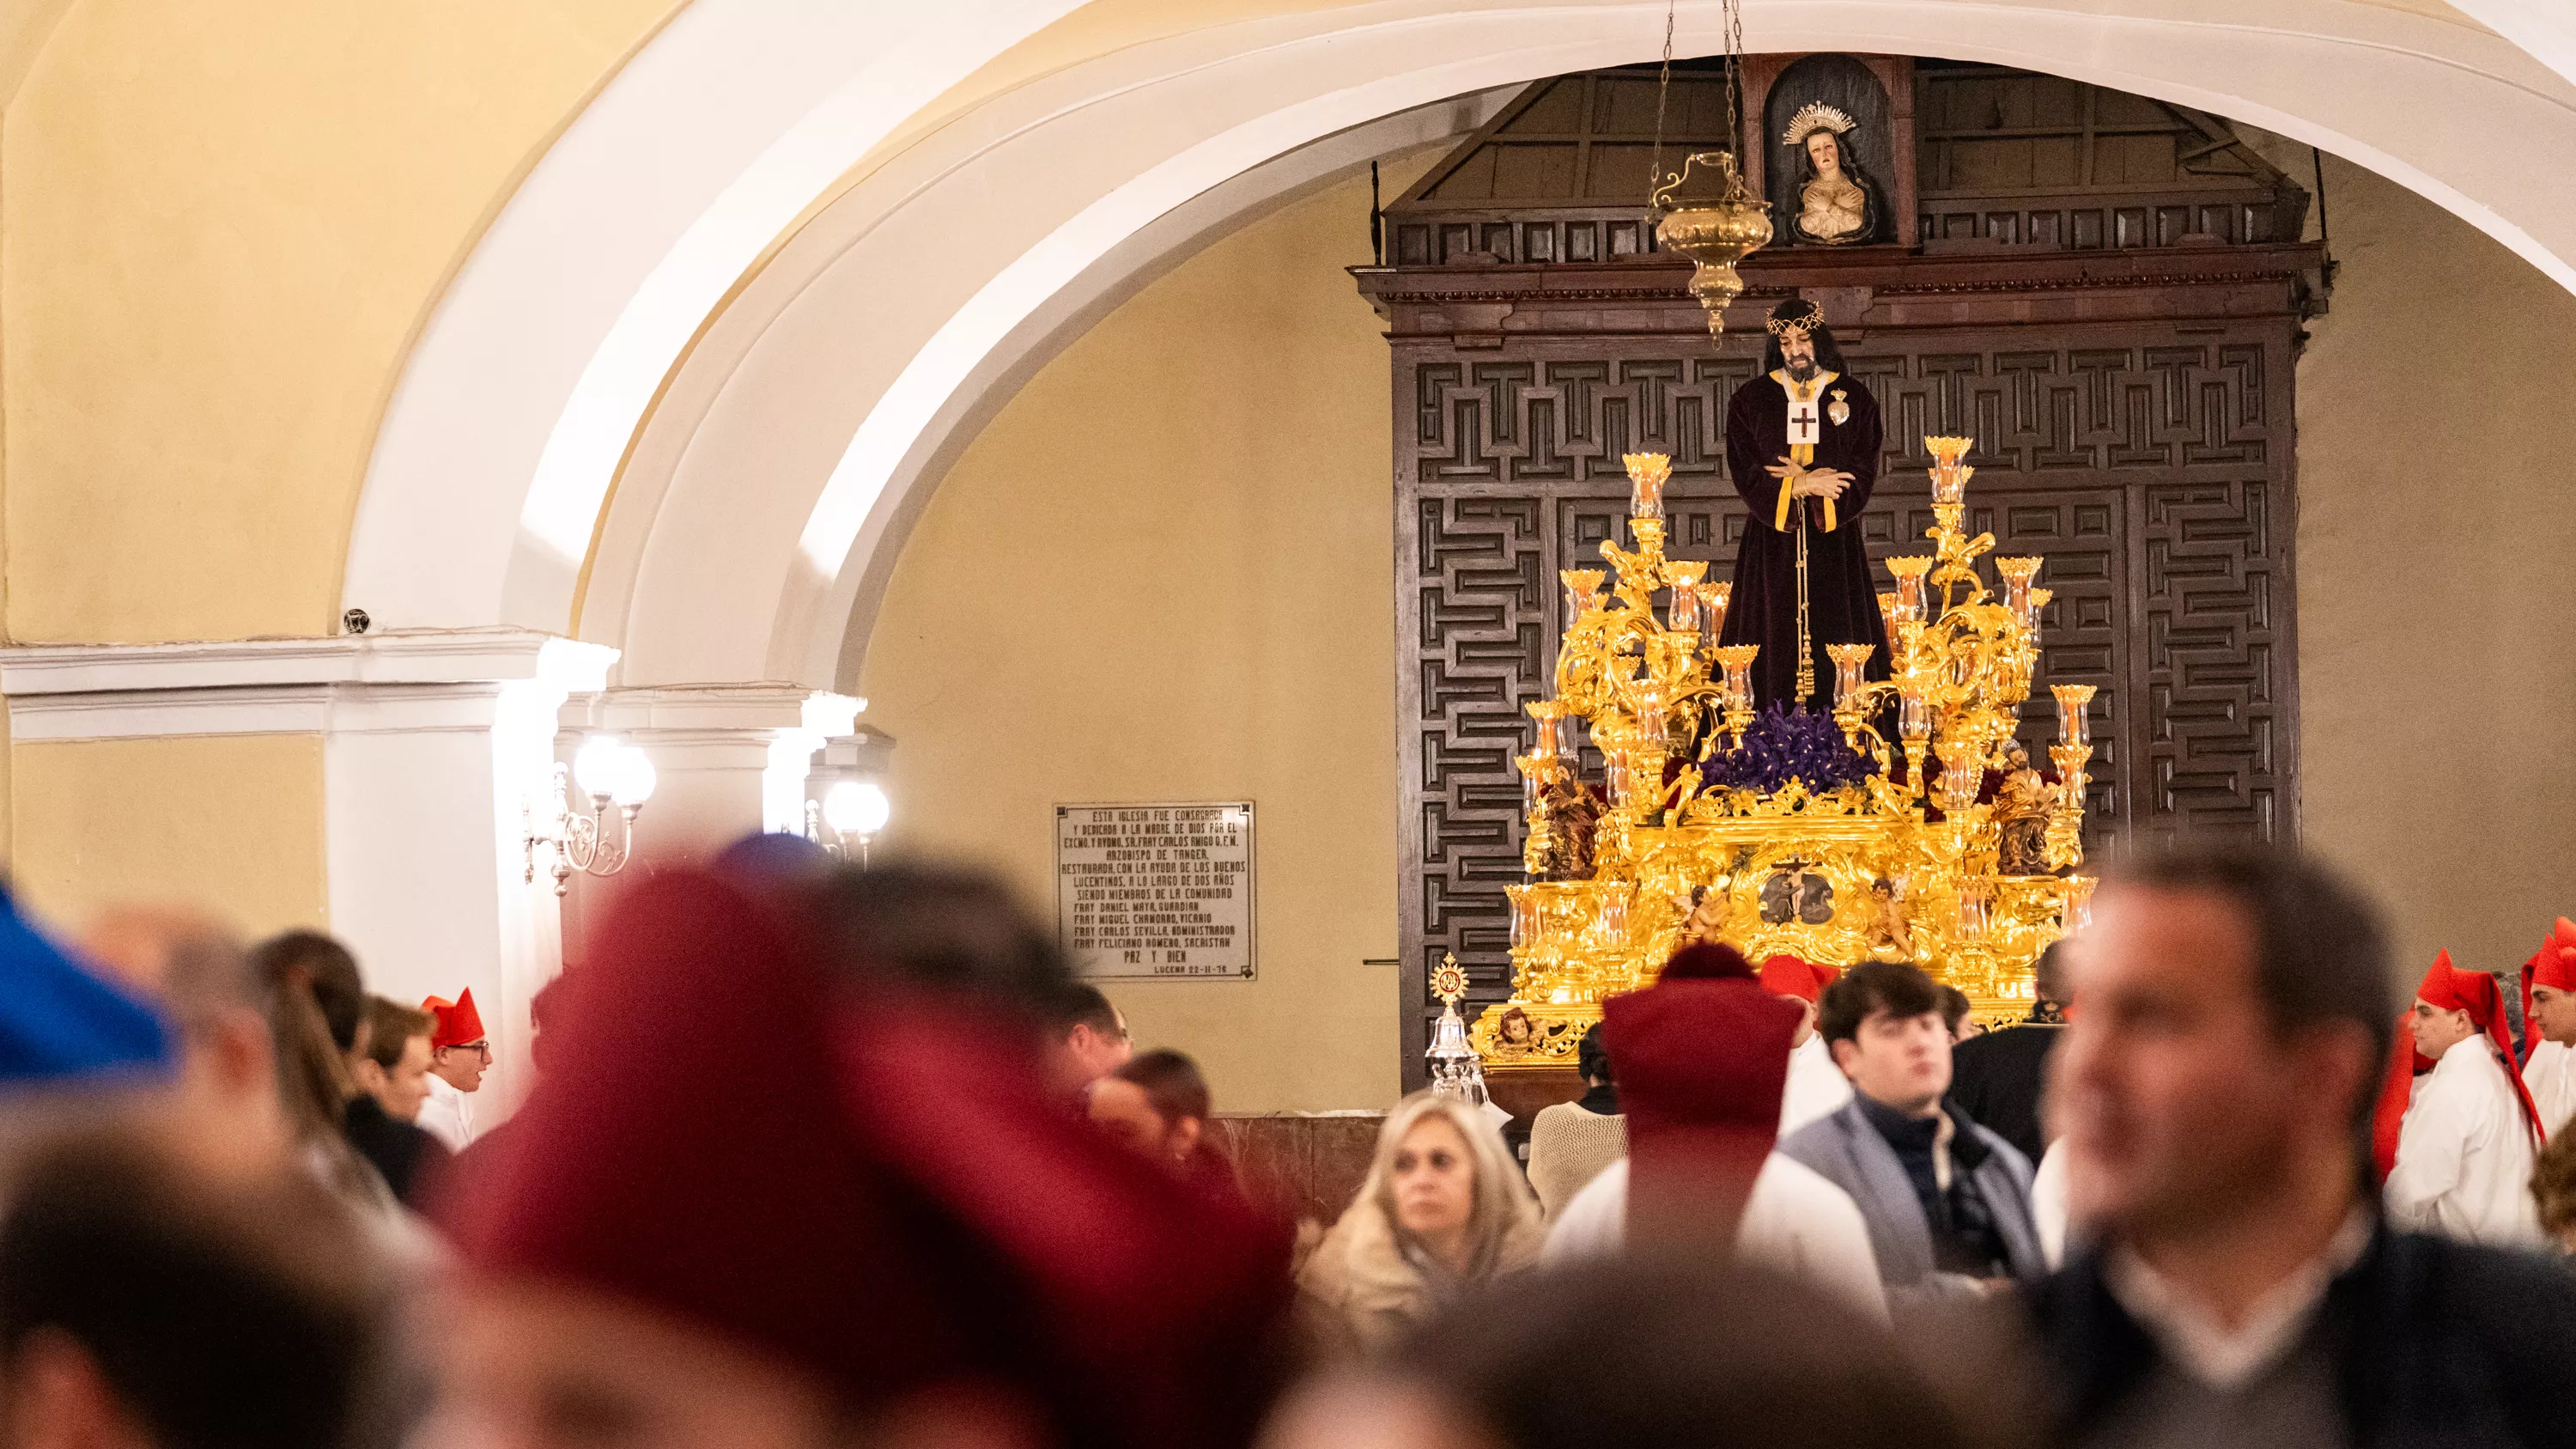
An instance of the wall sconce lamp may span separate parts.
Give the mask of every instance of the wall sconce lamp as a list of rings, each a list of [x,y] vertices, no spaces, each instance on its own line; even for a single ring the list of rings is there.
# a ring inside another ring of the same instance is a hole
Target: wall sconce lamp
[[[525,881],[536,880],[540,854],[546,854],[558,897],[565,895],[573,872],[605,877],[619,873],[632,857],[635,818],[653,793],[657,782],[655,767],[643,750],[609,735],[593,735],[583,743],[570,767],[558,762],[553,767],[551,816],[540,826],[533,809],[528,812]],[[570,791],[575,783],[589,801],[587,812],[575,808]],[[612,831],[610,809],[616,807]]]
[[[865,867],[872,838],[886,827],[891,817],[891,801],[881,786],[872,781],[842,780],[831,786],[821,801],[807,801],[807,837],[836,857],[848,858],[850,842],[856,841],[858,862]]]

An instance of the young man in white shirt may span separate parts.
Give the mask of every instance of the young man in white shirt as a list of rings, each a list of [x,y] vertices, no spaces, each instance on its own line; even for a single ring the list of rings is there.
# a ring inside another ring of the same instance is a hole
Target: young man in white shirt
[[[2539,1138],[2537,1119],[2517,1073],[2505,1032],[2501,985],[2488,973],[2457,970],[2444,951],[2421,982],[2409,1018],[2416,1053],[2436,1063],[2430,1073],[2389,1082],[2389,1091],[2407,1093],[2396,1152],[2382,1194],[2395,1224],[2475,1242],[2535,1245],[2541,1237],[2528,1185]]]
[[[2522,968],[2525,1034],[2529,1052],[2522,1074],[2544,1133],[2552,1138],[2576,1118],[2576,923],[2560,916],[2544,946]]]

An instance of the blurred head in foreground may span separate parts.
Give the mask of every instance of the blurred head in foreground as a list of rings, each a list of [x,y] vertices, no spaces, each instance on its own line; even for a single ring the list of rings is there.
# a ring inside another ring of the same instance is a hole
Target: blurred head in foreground
[[[1324,1379],[1294,1394],[1270,1425],[1262,1449],[1734,1449],[1951,1449],[1981,1443],[1959,1410],[1901,1358],[1885,1332],[1840,1305],[1777,1279],[1703,1259],[1648,1256],[1525,1277],[1461,1302],[1430,1321],[1374,1373]]]
[[[139,1134],[92,1132],[57,1143],[33,1158],[0,1226],[0,1389],[12,1446],[152,1446],[156,1449],[344,1449],[378,1397],[370,1393],[387,1300],[351,1218],[310,1175],[288,1165],[213,1164],[201,1153],[179,1154]]]
[[[839,970],[786,897],[676,871],[633,890],[548,1015],[551,1060],[509,1140],[448,1214],[465,1265],[443,1323],[444,1391],[427,1442],[501,1449],[878,1444],[1219,1444],[1245,1431],[1269,1383],[1263,1349],[1282,1293],[1284,1242],[1248,1216],[1224,1216],[1063,1111],[1040,1083],[1035,1039],[879,972]],[[688,1021],[694,1050],[677,1062],[661,1046],[670,1021]]]
[[[2052,1063],[2051,1111],[2068,1156],[2071,1221],[2128,1241],[2188,1241],[2215,1229],[2296,1212],[2332,1227],[2362,1194],[2379,1066],[2391,1042],[2386,948],[2373,911],[2341,882],[2292,852],[2248,847],[2197,847],[2146,857],[2107,878],[2095,900],[2092,925],[2065,943],[2075,1013]]]

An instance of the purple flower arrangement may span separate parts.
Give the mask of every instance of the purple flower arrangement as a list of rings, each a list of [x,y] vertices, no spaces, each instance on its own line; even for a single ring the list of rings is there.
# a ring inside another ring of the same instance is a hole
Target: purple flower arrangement
[[[1801,781],[1813,795],[1862,784],[1876,769],[1874,761],[1847,745],[1830,715],[1811,714],[1774,704],[1756,717],[1739,749],[1714,751],[1702,764],[1704,788],[1714,791],[1747,790],[1766,795],[1784,788],[1793,780]]]

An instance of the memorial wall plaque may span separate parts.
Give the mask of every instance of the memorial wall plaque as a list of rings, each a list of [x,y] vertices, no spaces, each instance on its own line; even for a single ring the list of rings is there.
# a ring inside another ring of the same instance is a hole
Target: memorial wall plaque
[[[1093,979],[1253,978],[1253,806],[1248,802],[1057,806],[1056,873],[1061,943],[1080,975]]]

